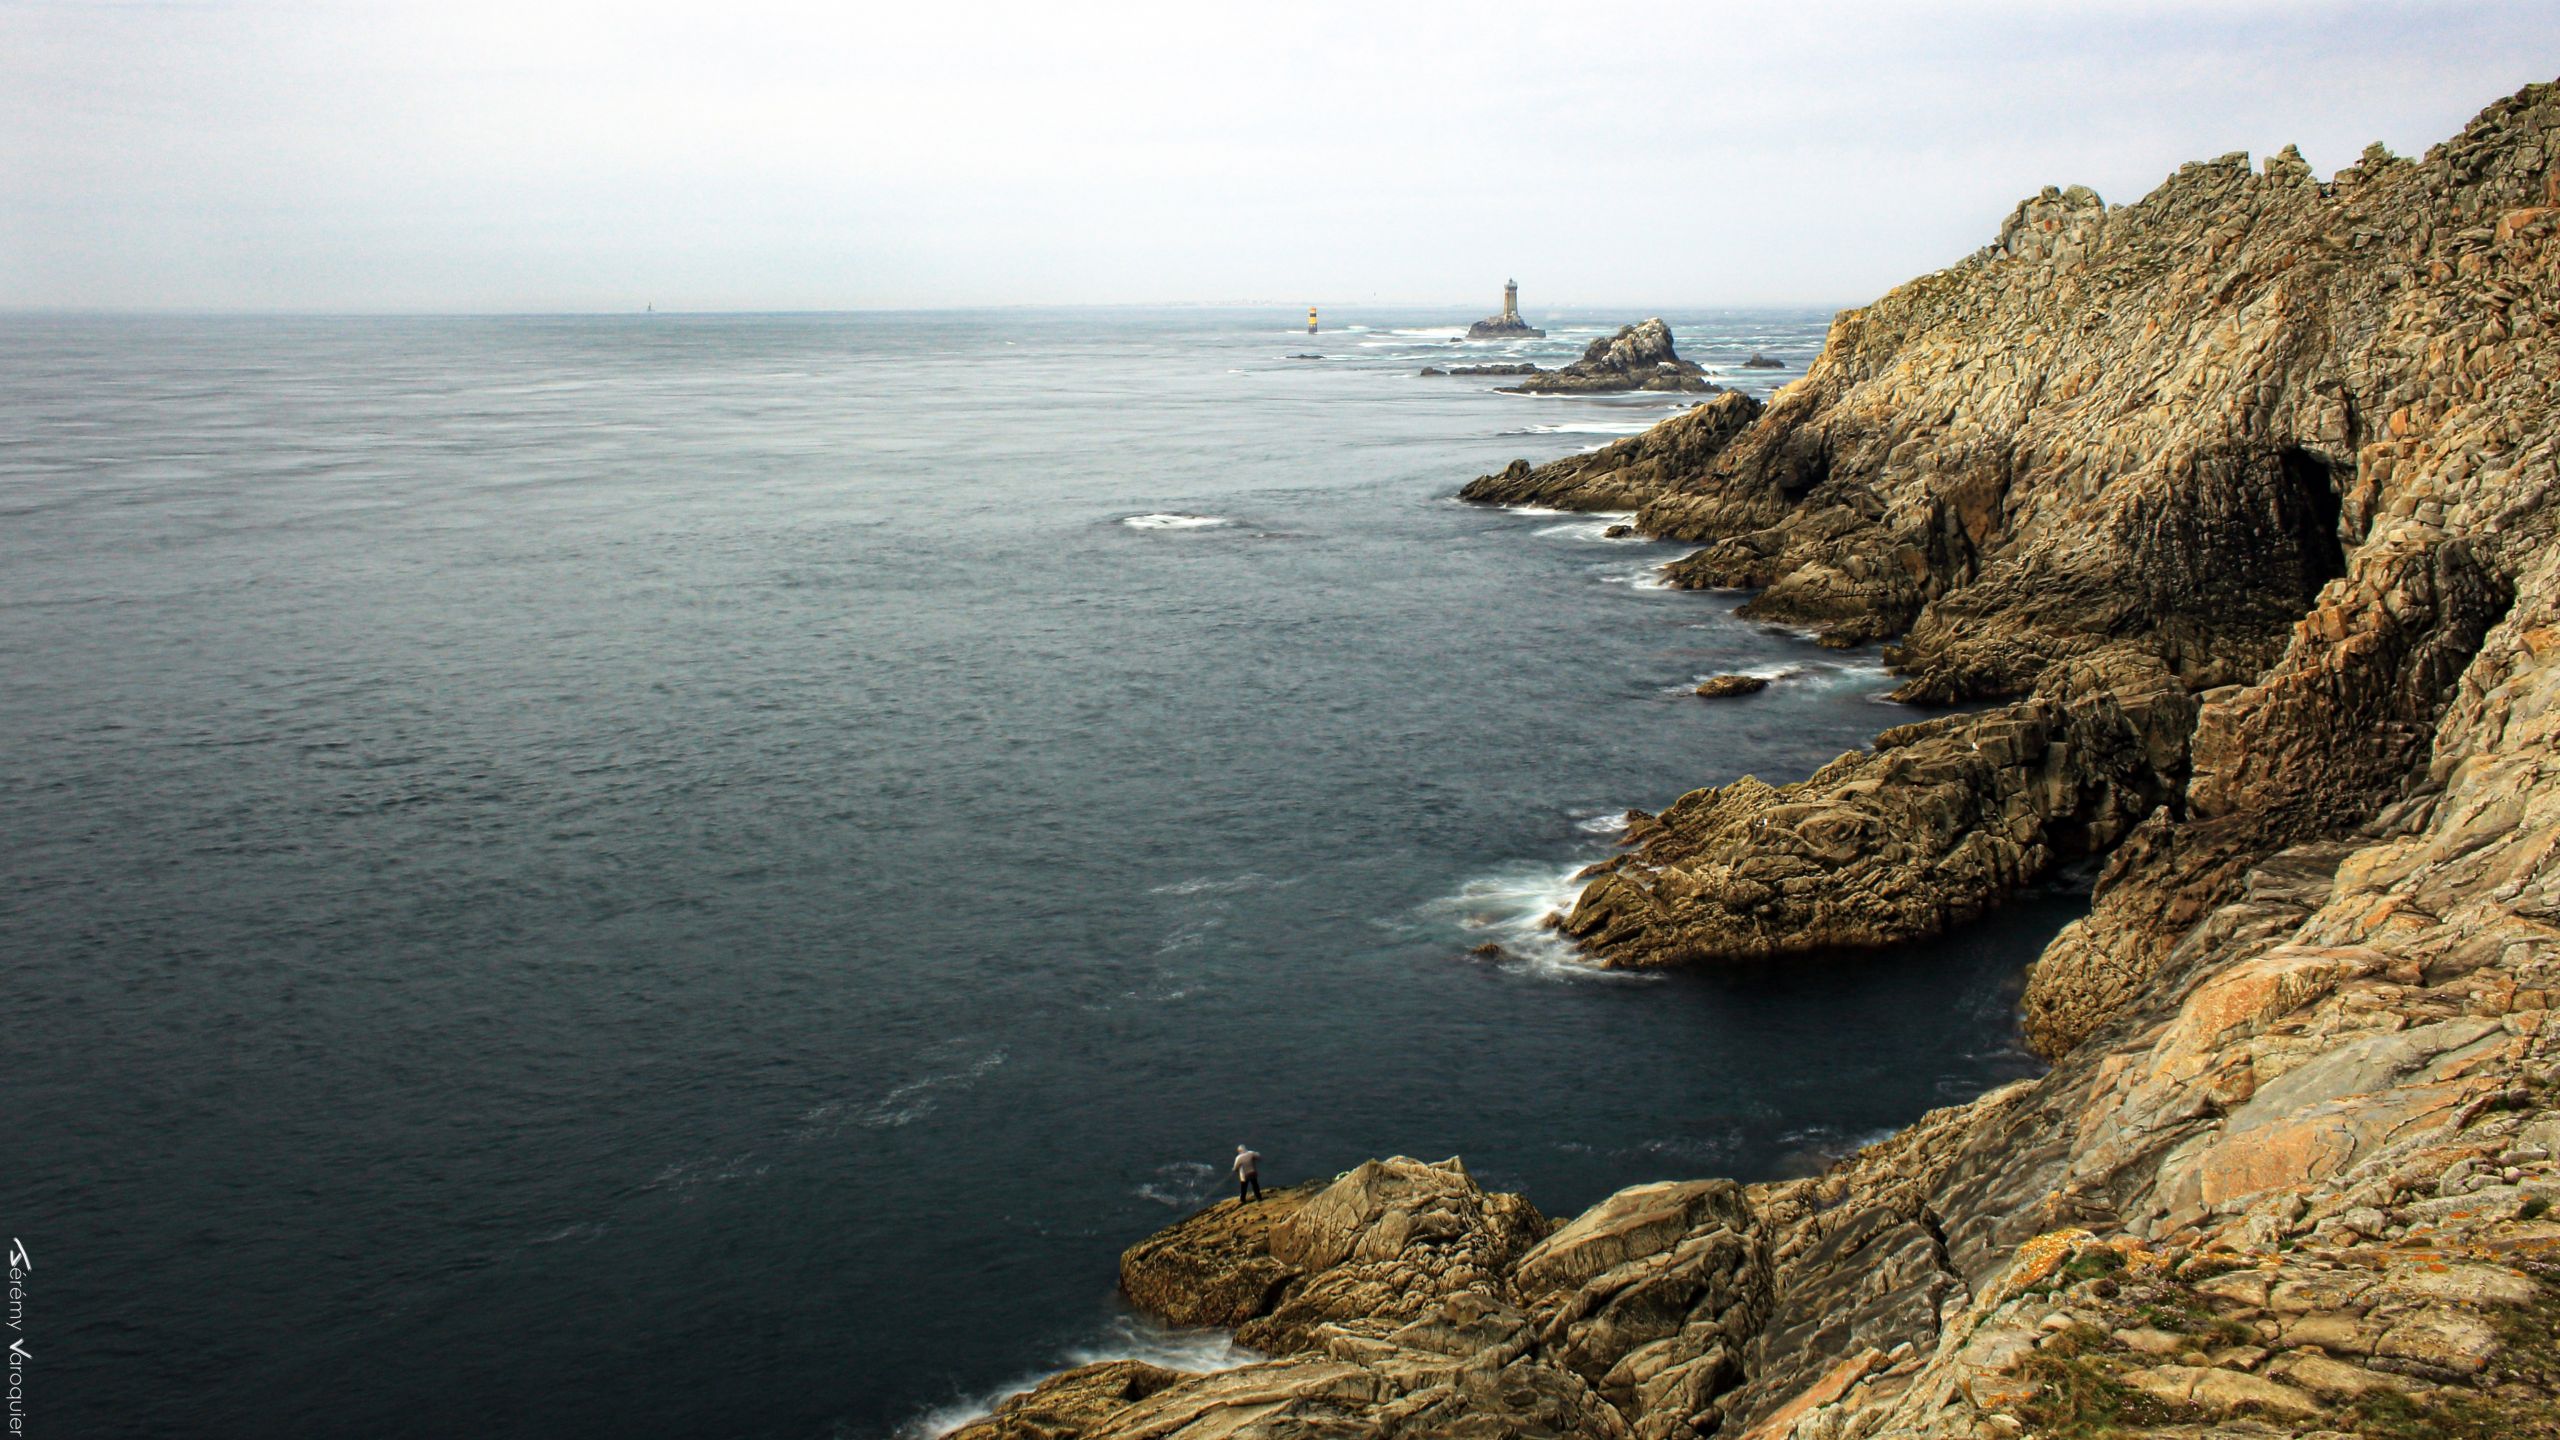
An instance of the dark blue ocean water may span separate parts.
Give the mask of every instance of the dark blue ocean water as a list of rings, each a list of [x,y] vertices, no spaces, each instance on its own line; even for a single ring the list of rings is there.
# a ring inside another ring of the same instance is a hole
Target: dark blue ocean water
[[[1450,346],[1441,315],[1351,315],[1311,342],[1282,313],[1197,311],[539,319],[0,319],[0,975],[7,987],[0,1225],[29,1247],[30,1417],[57,1435],[883,1436],[1073,1358],[1130,1351],[1211,1357],[1215,1338],[1152,1334],[1112,1302],[1116,1252],[1218,1192],[1223,1156],[1250,1140],[1280,1184],[1388,1153],[1452,1155],[1557,1213],[1647,1178],[1776,1174],[2027,1068],[2008,1040],[2015,972],[2072,907],[2045,901],[1915,953],[1713,978],[1609,979],[1578,973],[1530,923],[1609,842],[1607,816],[1748,772],[1789,779],[1900,719],[1874,662],[1733,619],[1734,599],[1647,587],[1668,547],[1601,539],[1601,521],[1456,506],[1467,477],[1631,433],[1681,400],[1505,397],[1484,380],[1418,379],[1421,363],[1565,356],[1617,316],[1566,316],[1542,346]],[[1714,365],[1767,349],[1797,368],[1733,376],[1758,390],[1801,372],[1825,316],[1672,314],[1684,353]],[[1762,696],[1710,705],[1685,694],[1699,676],[1740,667],[1785,673]],[[1464,952],[1491,937],[1521,953],[1492,966]]]

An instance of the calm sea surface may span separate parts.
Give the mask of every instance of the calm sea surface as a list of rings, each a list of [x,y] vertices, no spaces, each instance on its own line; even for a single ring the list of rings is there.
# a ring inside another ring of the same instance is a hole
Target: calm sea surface
[[[1832,654],[1646,580],[1677,548],[1603,539],[1601,520],[1459,507],[1455,488],[1517,456],[1546,460],[1643,428],[1684,398],[1542,399],[1415,373],[1422,364],[1565,358],[1619,315],[1563,316],[1530,345],[1451,345],[1448,315],[1346,314],[1312,340],[1277,312],[1028,312],[820,317],[221,320],[0,318],[0,972],[7,988],[0,1224],[29,1248],[30,1419],[57,1435],[889,1436],[1071,1360],[1131,1352],[1209,1363],[1222,1342],[1139,1325],[1112,1298],[1117,1251],[1222,1192],[1222,1158],[1248,1140],[1282,1184],[1390,1153],[1447,1156],[1559,1213],[1648,1178],[1777,1174],[2028,1068],[2009,1040],[2015,972],[2073,907],[2045,900],[1918,953],[1722,978],[1619,979],[1576,972],[1532,923],[1610,843],[1610,816],[1749,772],[1790,779],[1900,719],[1872,654]],[[1792,365],[1729,377],[1757,394],[1802,371],[1824,315],[1671,314],[1683,354],[1721,368],[1763,349]],[[1759,697],[1708,704],[1687,687],[1732,668],[1784,675]]]

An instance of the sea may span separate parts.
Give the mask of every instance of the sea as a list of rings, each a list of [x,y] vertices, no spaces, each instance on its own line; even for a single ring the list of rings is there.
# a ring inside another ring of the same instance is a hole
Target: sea
[[[1693,975],[1598,972],[1541,926],[1636,808],[1747,774],[1787,781],[1906,719],[1878,657],[1739,618],[1742,595],[1668,590],[1655,571],[1681,547],[1605,534],[1614,517],[1468,507],[1452,497],[1475,474],[1589,450],[1657,423],[1697,396],[1526,397],[1423,367],[1565,359],[1636,312],[1532,314],[1545,340],[1463,342],[1459,313],[1280,308],[522,317],[0,316],[0,1228],[22,1248],[31,1435],[929,1437],[1064,1365],[1129,1354],[1196,1369],[1247,1360],[1223,1334],[1156,1327],[1115,1298],[1118,1252],[1227,1193],[1226,1159],[1250,1143],[1272,1186],[1330,1177],[1372,1156],[1449,1157],[1559,1216],[1643,1180],[1803,1174],[1895,1126],[2032,1070],[2012,1022],[2021,967],[2085,902],[2038,896],[1944,942]],[[1758,396],[1804,373],[1826,313],[1669,312],[1682,354]],[[1769,676],[1761,694],[1709,703],[1691,687],[1728,670]]]

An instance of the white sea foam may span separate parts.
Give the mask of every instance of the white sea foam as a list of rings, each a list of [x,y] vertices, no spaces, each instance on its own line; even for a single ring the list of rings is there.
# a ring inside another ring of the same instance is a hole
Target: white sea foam
[[[1554,435],[1594,435],[1620,437],[1643,433],[1659,423],[1656,417],[1630,420],[1588,420],[1544,423],[1498,432],[1503,437],[1519,437]]]
[[[1200,894],[1219,894],[1255,889],[1284,887],[1294,881],[1276,880],[1253,871],[1231,877],[1198,877],[1151,887],[1149,894],[1184,896]]]
[[[1067,1369],[1119,1359],[1132,1359],[1187,1373],[1205,1373],[1254,1363],[1267,1357],[1237,1345],[1226,1331],[1169,1327],[1132,1316],[1120,1316],[1111,1321],[1094,1340],[1065,1349],[1054,1368],[1024,1376],[977,1396],[961,1398],[923,1412],[897,1432],[901,1440],[934,1440],[990,1413],[999,1401],[1026,1390]]]
[[[1626,811],[1616,809],[1576,820],[1574,828],[1584,833],[1613,837],[1622,835],[1627,828]]]
[[[968,1089],[1007,1062],[1008,1050],[1001,1046],[981,1056],[951,1068],[936,1070],[898,1084],[869,1102],[828,1101],[812,1107],[799,1116],[793,1138],[805,1141],[834,1133],[849,1124],[867,1129],[899,1129],[934,1112],[943,1093]]]
[[[602,1223],[580,1222],[571,1224],[531,1241],[537,1246],[571,1241],[591,1241],[604,1235],[610,1227]]]
[[[1204,1162],[1182,1161],[1158,1166],[1150,1180],[1136,1187],[1136,1194],[1169,1207],[1187,1209],[1197,1208],[1214,1195],[1222,1192],[1225,1181],[1224,1171]]]
[[[1627,524],[1632,517],[1632,512],[1598,514],[1590,519],[1542,527],[1533,533],[1543,537],[1568,538],[1590,542],[1614,544],[1645,543],[1648,537],[1632,533],[1613,537],[1606,532],[1614,526]]]
[[[1516,862],[1464,883],[1456,894],[1426,904],[1421,910],[1426,918],[1455,928],[1472,943],[1494,942],[1503,950],[1502,968],[1509,972],[1549,979],[1630,979],[1655,977],[1598,968],[1582,956],[1560,934],[1555,925],[1578,898],[1582,884],[1575,878],[1588,861],[1566,863]]]
[[[1152,512],[1125,517],[1119,522],[1123,525],[1137,530],[1186,530],[1222,527],[1234,523],[1229,518],[1172,512]]]
[[[1599,576],[1602,583],[1624,585],[1638,591],[1659,592],[1671,592],[1676,590],[1664,574],[1661,566],[1649,564],[1630,572],[1610,573]]]

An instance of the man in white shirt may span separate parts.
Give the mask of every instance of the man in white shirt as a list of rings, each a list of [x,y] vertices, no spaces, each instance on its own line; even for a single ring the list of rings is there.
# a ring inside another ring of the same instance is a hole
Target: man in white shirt
[[[1258,1153],[1239,1143],[1232,1164],[1233,1170],[1239,1182],[1239,1203],[1260,1199],[1262,1194],[1258,1176]]]

